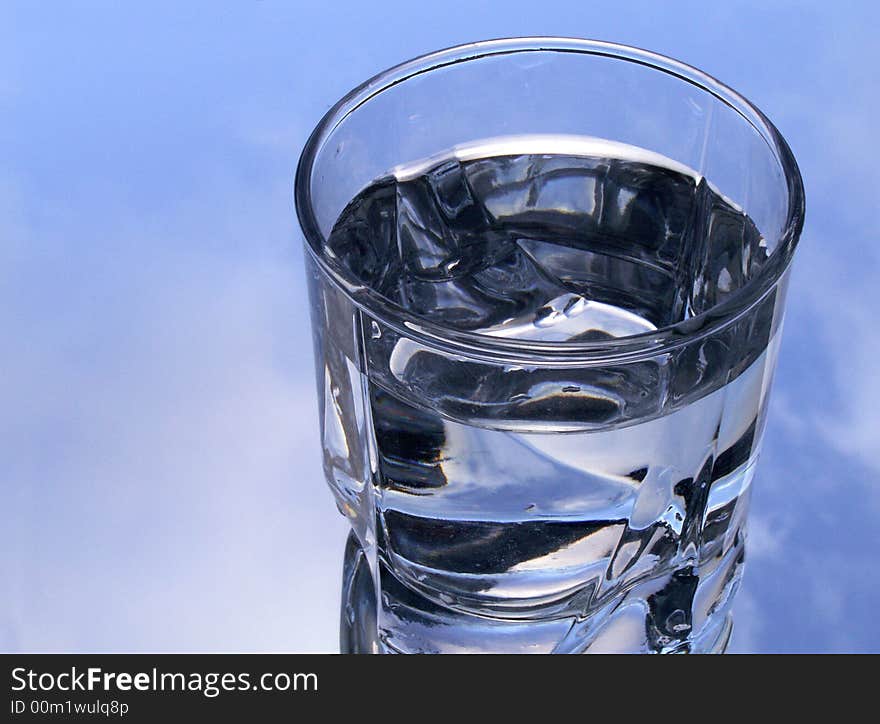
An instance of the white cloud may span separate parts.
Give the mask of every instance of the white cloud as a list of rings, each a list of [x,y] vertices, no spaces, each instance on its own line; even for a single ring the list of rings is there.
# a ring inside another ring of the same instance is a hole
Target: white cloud
[[[7,619],[0,627],[0,647],[30,650],[334,650],[337,637],[337,616],[326,603],[338,600],[346,522],[336,514],[321,471],[310,347],[302,347],[305,320],[295,310],[299,290],[290,277],[300,271],[277,262],[194,254],[164,253],[116,299],[114,280],[95,280],[94,301],[78,299],[75,316],[43,320],[45,330],[27,330],[28,318],[7,314],[3,324],[13,338],[26,342],[6,364],[0,427],[27,431],[7,457],[15,476],[4,484],[4,528],[15,532],[0,556]]]

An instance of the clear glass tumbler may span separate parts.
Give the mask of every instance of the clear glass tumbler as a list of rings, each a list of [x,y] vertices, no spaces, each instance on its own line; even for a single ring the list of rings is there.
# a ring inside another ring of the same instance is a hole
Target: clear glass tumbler
[[[600,42],[554,37],[484,41],[436,52],[387,70],[351,92],[325,115],[303,150],[296,178],[296,208],[305,239],[316,361],[324,471],[339,508],[353,526],[345,561],[341,639],[344,652],[723,652],[730,632],[730,604],[742,572],[746,514],[781,331],[787,276],[804,217],[803,185],[794,158],[776,128],[743,97],[700,71],[651,52]]]

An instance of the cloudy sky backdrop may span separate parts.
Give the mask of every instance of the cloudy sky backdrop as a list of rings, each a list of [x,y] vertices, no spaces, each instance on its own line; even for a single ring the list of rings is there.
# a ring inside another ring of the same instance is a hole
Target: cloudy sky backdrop
[[[382,68],[429,50],[481,38],[515,35],[579,35],[647,47],[702,68],[744,93],[777,123],[799,159],[807,188],[808,219],[789,294],[789,309],[763,457],[757,473],[746,578],[737,602],[733,651],[880,651],[880,561],[876,531],[880,513],[880,341],[874,293],[880,285],[878,107],[877,5],[788,2],[486,2],[290,2],[241,0],[228,3],[56,4],[2,3],[0,16],[0,650],[129,651],[336,650],[341,564],[346,525],[336,512],[320,472],[308,313],[291,192],[295,161],[311,127],[339,95]]]

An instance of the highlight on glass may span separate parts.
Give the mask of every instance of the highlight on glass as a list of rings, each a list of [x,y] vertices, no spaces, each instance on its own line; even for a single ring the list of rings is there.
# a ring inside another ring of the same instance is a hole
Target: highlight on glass
[[[603,42],[557,38],[520,38],[473,43],[417,58],[377,75],[339,101],[318,125],[303,151],[296,177],[296,207],[305,242],[315,352],[324,472],[339,509],[351,523],[340,608],[343,652],[721,652],[731,635],[731,602],[743,571],[748,506],[779,343],[788,273],[805,214],[799,169],[784,139],[764,115],[736,92],[694,68],[650,52]]]

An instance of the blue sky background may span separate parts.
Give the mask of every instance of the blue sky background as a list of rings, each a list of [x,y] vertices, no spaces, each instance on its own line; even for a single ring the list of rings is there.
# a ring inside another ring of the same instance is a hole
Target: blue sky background
[[[308,132],[334,100],[365,78],[398,61],[444,46],[489,37],[550,34],[600,38],[649,48],[703,68],[748,96],[777,123],[799,159],[807,190],[808,220],[793,274],[785,333],[753,506],[746,578],[736,604],[735,651],[880,651],[880,558],[876,554],[880,516],[880,343],[875,300],[880,277],[878,105],[877,5],[788,2],[455,2],[316,3],[242,0],[224,3],[2,3],[0,12],[0,650],[129,651],[335,650],[345,523],[335,510],[320,474],[310,335],[298,235],[291,200],[293,168]]]

